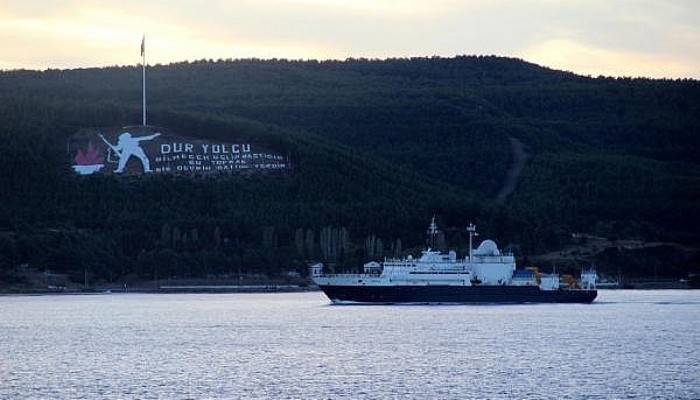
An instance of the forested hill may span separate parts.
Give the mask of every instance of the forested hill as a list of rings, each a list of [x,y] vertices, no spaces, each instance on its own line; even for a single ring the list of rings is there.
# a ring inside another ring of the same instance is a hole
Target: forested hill
[[[110,178],[79,178],[71,174],[64,145],[71,134],[83,127],[119,126],[138,123],[140,114],[140,68],[136,66],[70,70],[0,72],[0,201],[0,267],[6,271],[20,264],[73,273],[90,265],[97,280],[132,274],[147,279],[159,267],[161,275],[198,276],[236,271],[273,273],[302,265],[308,260],[330,259],[342,266],[420,246],[425,223],[434,212],[441,215],[449,245],[465,246],[458,228],[471,217],[485,233],[529,256],[566,246],[574,232],[613,238],[679,243],[693,250],[700,242],[700,83],[693,80],[667,80],[591,78],[545,68],[519,60],[496,57],[460,57],[376,60],[316,61],[257,60],[205,61],[152,66],[148,69],[150,122],[203,137],[230,138],[242,135],[262,140],[291,155],[295,165],[292,173],[210,179],[180,177]],[[521,142],[528,157],[517,179],[516,189],[501,203],[494,202],[513,163],[512,140]],[[682,259],[669,275],[691,267]]]

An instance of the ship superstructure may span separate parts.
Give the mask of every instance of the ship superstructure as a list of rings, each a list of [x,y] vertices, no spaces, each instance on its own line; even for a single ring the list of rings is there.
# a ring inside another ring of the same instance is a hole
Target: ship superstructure
[[[455,251],[442,252],[432,249],[439,231],[434,217],[428,228],[429,245],[419,258],[411,257],[385,259],[382,263],[370,262],[364,265],[363,272],[358,274],[325,274],[321,263],[311,267],[312,279],[334,303],[402,303],[406,302],[431,303],[454,302],[458,303],[479,302],[592,302],[597,294],[595,287],[595,272],[584,271],[581,281],[585,288],[565,287],[561,289],[559,274],[541,274],[535,271],[516,269],[515,258],[512,253],[502,252],[493,240],[485,240],[474,250],[472,246],[473,238],[477,236],[476,228],[471,222],[467,228],[469,236],[469,252],[464,258],[458,258]]]

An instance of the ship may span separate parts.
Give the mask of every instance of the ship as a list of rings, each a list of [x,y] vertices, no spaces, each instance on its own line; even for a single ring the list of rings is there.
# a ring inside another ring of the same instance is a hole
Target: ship
[[[475,250],[472,243],[478,235],[475,224],[469,223],[466,229],[469,236],[468,254],[459,259],[453,250],[446,252],[435,250],[436,237],[440,232],[434,216],[428,228],[428,245],[418,258],[411,255],[401,258],[385,258],[383,262],[372,261],[364,264],[362,273],[326,273],[322,262],[310,266],[311,279],[334,304],[381,304],[414,303],[422,304],[443,303],[592,303],[597,296],[596,283],[597,275],[594,269],[582,269],[579,281],[570,278],[563,281],[557,273],[541,273],[535,269],[517,269],[513,253],[501,251],[493,240],[483,240]]]

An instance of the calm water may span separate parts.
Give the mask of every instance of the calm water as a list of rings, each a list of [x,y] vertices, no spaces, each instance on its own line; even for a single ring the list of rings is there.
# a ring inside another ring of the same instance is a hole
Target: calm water
[[[700,291],[601,291],[598,301],[591,305],[409,306],[330,306],[322,293],[283,294],[91,295],[82,296],[0,297],[0,399],[129,398],[492,398],[574,399],[583,398],[700,398]]]

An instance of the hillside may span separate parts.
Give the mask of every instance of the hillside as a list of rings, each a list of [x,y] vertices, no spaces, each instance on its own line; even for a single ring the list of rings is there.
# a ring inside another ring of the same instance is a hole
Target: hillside
[[[331,244],[322,242],[322,232],[352,232],[345,240],[343,250],[331,256],[337,262],[352,264],[362,261],[365,235],[376,235],[384,239],[388,253],[398,237],[391,229],[404,233],[403,240],[420,243],[426,215],[436,212],[452,220],[463,220],[476,213],[472,196],[460,190],[355,152],[348,148],[302,132],[289,132],[276,127],[245,120],[171,113],[157,114],[165,124],[198,137],[251,137],[288,152],[296,165],[290,173],[210,177],[162,176],[126,177],[79,177],[69,169],[70,158],[65,152],[65,143],[79,126],[117,125],[124,115],[112,108],[96,107],[86,103],[63,102],[60,107],[37,102],[27,102],[8,110],[0,169],[10,172],[3,175],[0,244],[4,273],[19,264],[27,264],[59,273],[73,274],[75,280],[87,268],[94,279],[111,279],[130,274],[144,279],[160,276],[192,277],[223,274],[254,273],[275,274],[282,268],[305,268],[305,260],[328,256],[326,249]],[[42,121],[32,119],[35,115],[43,115]],[[297,237],[301,233],[303,241],[299,247]]]
[[[140,71],[135,66],[98,69],[0,72],[0,163],[3,207],[0,211],[2,262],[6,271],[18,263],[72,272],[107,261],[95,279],[134,274],[151,277],[157,268],[173,268],[164,275],[199,276],[243,269],[270,273],[296,266],[303,268],[305,260],[331,257],[342,266],[394,252],[399,237],[404,249],[420,245],[426,219],[438,212],[447,227],[447,239],[453,246],[465,246],[458,229],[469,218],[478,223],[483,232],[517,248],[522,255],[549,252],[569,243],[572,232],[647,241],[679,242],[696,248],[700,241],[700,158],[700,84],[696,81],[590,78],[544,68],[518,60],[495,57],[458,57],[379,60],[316,61],[252,60],[182,63],[149,68],[150,119],[155,124],[205,137],[246,136],[263,140],[292,155],[296,167],[291,174],[218,179],[162,178],[149,177],[141,179],[78,178],[69,174],[65,140],[81,127],[121,126],[139,121]],[[513,164],[512,140],[522,143],[528,156],[509,195],[496,202]],[[321,235],[340,235],[344,227],[350,239],[341,255],[322,250]],[[299,243],[299,230],[312,232],[314,245],[309,249]],[[384,240],[380,249],[369,249],[364,243],[374,235]],[[696,263],[683,258],[680,274]]]

